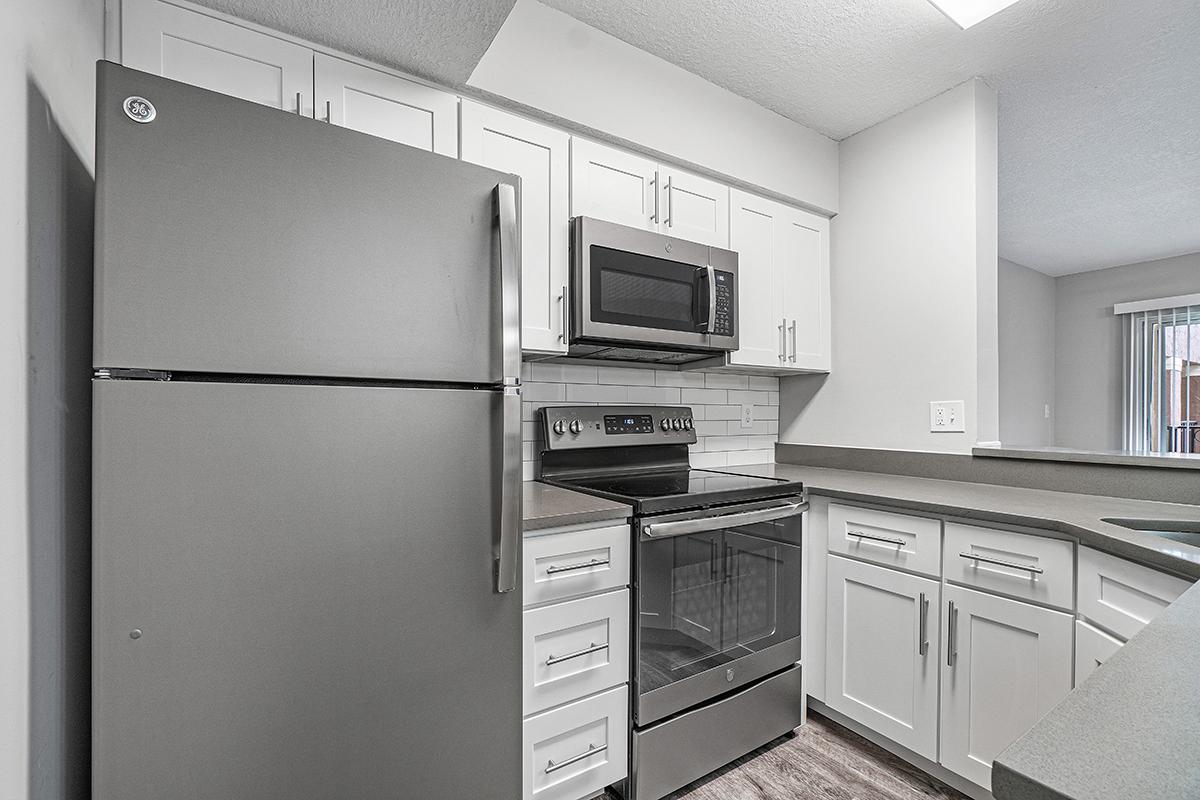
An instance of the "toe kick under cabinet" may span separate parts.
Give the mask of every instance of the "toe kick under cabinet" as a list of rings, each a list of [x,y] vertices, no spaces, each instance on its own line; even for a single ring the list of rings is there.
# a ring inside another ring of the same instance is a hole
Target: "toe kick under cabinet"
[[[597,527],[578,526],[527,532],[524,539],[523,694],[523,800],[581,800],[599,795],[605,787],[626,777],[628,758],[629,604],[629,562],[631,535],[627,523]]]

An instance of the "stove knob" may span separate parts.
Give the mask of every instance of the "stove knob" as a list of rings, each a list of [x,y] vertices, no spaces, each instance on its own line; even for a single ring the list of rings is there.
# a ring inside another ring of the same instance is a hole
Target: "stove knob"
[[[570,422],[569,428],[570,432],[574,435],[580,434],[582,430],[582,426],[579,420],[574,420]]]
[[[558,436],[562,436],[565,432],[565,425],[564,421],[560,419],[553,423],[552,428],[553,432]]]
[[[669,431],[671,428],[671,421],[667,418],[663,418],[661,421],[660,426],[663,431]]]
[[[682,429],[683,424],[681,418],[674,418],[671,422],[672,429],[677,431]]]
[[[683,420],[683,425],[685,430],[690,431],[692,430],[694,426],[692,418],[688,417]]]

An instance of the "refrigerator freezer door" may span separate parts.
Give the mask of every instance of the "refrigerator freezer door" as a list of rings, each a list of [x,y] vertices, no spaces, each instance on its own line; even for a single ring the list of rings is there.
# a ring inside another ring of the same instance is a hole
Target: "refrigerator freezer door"
[[[95,382],[93,634],[93,795],[100,800],[194,800],[336,798],[340,800],[518,798],[521,790],[521,592],[496,593],[495,577],[501,486],[502,393],[466,390],[130,381]]]
[[[507,293],[519,299],[514,264],[502,265],[501,253],[518,234],[512,214],[500,214],[498,184],[516,185],[516,177],[101,61],[98,72],[97,145],[96,308],[94,366],[183,371],[495,383],[518,374],[504,364],[505,295],[501,272],[512,273]],[[129,98],[144,98],[155,108],[152,121],[136,123],[124,108]]]

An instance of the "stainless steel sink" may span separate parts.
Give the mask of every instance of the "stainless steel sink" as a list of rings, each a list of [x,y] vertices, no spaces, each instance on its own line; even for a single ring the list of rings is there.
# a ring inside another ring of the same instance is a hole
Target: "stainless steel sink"
[[[1105,518],[1101,521],[1160,537],[1200,547],[1200,521],[1176,520],[1149,520],[1118,518]]]

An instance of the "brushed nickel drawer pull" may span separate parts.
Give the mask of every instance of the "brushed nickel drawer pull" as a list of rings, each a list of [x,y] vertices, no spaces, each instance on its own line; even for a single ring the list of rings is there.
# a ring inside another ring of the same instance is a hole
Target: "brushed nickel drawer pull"
[[[589,744],[587,751],[557,763],[549,759],[544,773],[549,774],[585,759],[593,755],[603,752],[607,749],[607,744],[598,745]]]
[[[952,668],[955,664],[957,659],[957,628],[958,610],[953,601],[949,601],[948,608],[947,625],[948,629],[947,636],[948,640],[947,645],[947,666]]]
[[[861,531],[850,530],[846,533],[860,539],[865,539],[873,541],[903,547],[908,543],[905,540],[896,538],[886,537],[869,534]]]
[[[610,560],[592,559],[586,562],[561,566],[553,565],[544,570],[548,574],[554,574],[600,566],[604,566],[610,564]]]
[[[927,655],[929,644],[927,632],[927,622],[929,603],[925,593],[921,592],[919,596],[919,615],[918,648],[918,654],[922,656]]]
[[[964,552],[958,555],[965,559],[1026,571],[1032,574],[1044,574],[1044,569],[1037,567],[988,557]]]
[[[575,652],[560,656],[550,655],[545,662],[547,666],[552,666],[560,663],[607,649],[609,647],[609,643],[597,644],[593,642],[588,647]]]

